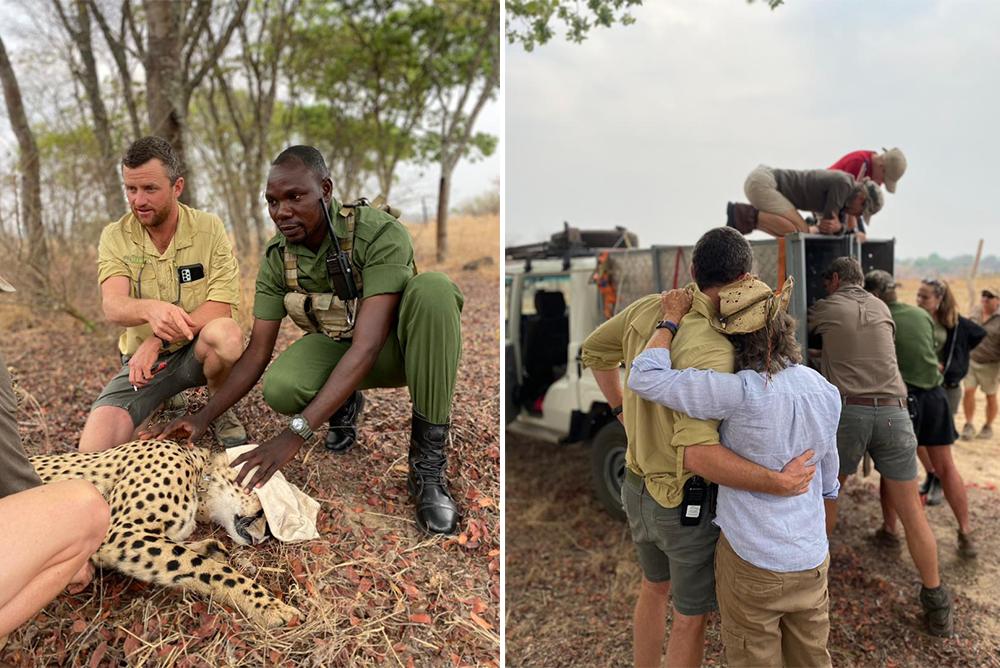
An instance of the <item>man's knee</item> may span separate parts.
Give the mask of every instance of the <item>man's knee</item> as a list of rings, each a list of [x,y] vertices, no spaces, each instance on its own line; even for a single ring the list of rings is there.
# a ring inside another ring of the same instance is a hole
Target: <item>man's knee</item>
[[[667,580],[659,582],[654,582],[643,577],[641,584],[640,593],[646,595],[665,598],[668,596],[670,589],[670,580]]]
[[[73,524],[81,531],[80,539],[84,551],[94,552],[104,540],[110,524],[110,508],[98,489],[90,482],[80,479],[62,481],[68,496],[67,504],[77,516],[77,521]]]
[[[707,618],[707,614],[691,615],[685,615],[679,612],[675,607],[673,610],[673,633],[695,632],[705,626]]]
[[[265,375],[263,381],[262,394],[267,405],[277,412],[286,415],[293,415],[301,411],[305,407],[299,399],[300,389],[296,384],[294,376],[288,373],[283,373],[273,367]]]
[[[460,311],[463,304],[463,297],[457,286],[446,274],[439,272],[425,272],[416,275],[407,282],[403,298],[406,303],[411,306],[419,303],[420,310],[437,309],[448,311],[454,310],[456,303]],[[450,302],[445,297],[449,295],[453,295],[456,301]]]
[[[203,327],[199,334],[199,342],[206,346],[200,358],[204,359],[204,353],[212,353],[221,361],[228,366],[234,364],[243,353],[243,333],[238,323],[232,318],[224,317],[211,320]]]
[[[112,448],[129,440],[136,426],[130,413],[124,408],[108,404],[104,404],[94,407],[91,411],[84,426],[79,445],[80,452],[97,452]]]

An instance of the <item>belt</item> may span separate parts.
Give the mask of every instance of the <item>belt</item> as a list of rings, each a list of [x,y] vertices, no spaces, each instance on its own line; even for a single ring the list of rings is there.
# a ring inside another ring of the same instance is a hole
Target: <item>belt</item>
[[[884,406],[894,406],[902,408],[906,407],[906,399],[901,397],[845,397],[845,404],[850,405],[858,405],[875,407]]]

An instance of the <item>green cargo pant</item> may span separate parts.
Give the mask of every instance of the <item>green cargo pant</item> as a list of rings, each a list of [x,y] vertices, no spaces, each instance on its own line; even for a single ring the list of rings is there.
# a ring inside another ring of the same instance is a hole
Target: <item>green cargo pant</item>
[[[390,334],[373,367],[357,389],[408,386],[415,412],[435,424],[448,423],[461,349],[461,330],[460,315],[464,299],[457,286],[444,273],[428,272],[416,275],[406,284],[400,301],[398,323]],[[349,346],[349,342],[336,341],[322,334],[307,334],[287,348],[270,367],[264,377],[263,393],[266,403],[279,413],[290,415],[301,412],[319,391]]]

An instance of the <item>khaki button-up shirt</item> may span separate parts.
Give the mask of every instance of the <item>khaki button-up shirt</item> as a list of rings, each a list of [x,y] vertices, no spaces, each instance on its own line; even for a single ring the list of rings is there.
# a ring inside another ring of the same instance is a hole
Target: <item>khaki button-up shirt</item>
[[[650,494],[661,506],[673,508],[680,504],[683,494],[683,485],[692,474],[682,466],[685,447],[719,444],[718,420],[698,420],[655,403],[644,400],[627,388],[627,375],[623,398],[623,418],[628,441],[626,463],[630,470],[643,477]],[[584,366],[596,369],[615,369],[624,361],[627,374],[635,357],[643,351],[661,316],[660,295],[650,295],[635,302],[596,329],[583,343],[582,362]],[[692,309],[682,320],[671,350],[674,368],[693,367],[728,372],[734,369],[733,347],[726,337],[711,328],[708,321],[716,312],[713,302],[695,287]]]
[[[1000,312],[996,312],[983,322],[982,314],[972,317],[972,320],[983,327],[986,331],[987,335],[980,344],[973,349],[970,355],[971,360],[979,364],[988,364],[1000,361]]]
[[[906,397],[907,389],[898,367],[894,340],[896,327],[889,310],[885,303],[859,286],[848,285],[840,288],[836,293],[815,303],[809,310],[808,326],[811,331],[821,335],[823,342],[821,369],[824,376],[845,396],[888,397]]]
[[[172,240],[161,256],[141,224],[131,212],[104,228],[99,243],[99,284],[114,276],[127,276],[130,281],[130,297],[160,300],[178,305],[190,314],[207,301],[231,304],[234,309],[238,307],[240,293],[238,264],[222,222],[218,216],[179,204],[178,225]],[[143,341],[153,335],[149,324],[127,327],[119,339],[119,351],[131,356]],[[172,345],[169,350],[179,349],[185,343],[179,342]]]

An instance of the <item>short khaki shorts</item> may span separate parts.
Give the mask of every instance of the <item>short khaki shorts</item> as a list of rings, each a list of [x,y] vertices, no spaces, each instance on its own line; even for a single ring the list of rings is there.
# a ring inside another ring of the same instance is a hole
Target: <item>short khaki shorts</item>
[[[135,390],[129,380],[129,368],[126,360],[121,369],[105,387],[92,405],[91,410],[99,406],[110,405],[125,409],[129,413],[134,425],[137,426],[168,398],[186,389],[207,384],[202,366],[194,352],[195,343],[191,343],[180,349],[171,353],[160,355],[156,363],[166,362],[166,366],[154,375],[151,381],[144,386]]]
[[[784,214],[797,209],[794,205],[778,191],[775,177],[771,168],[761,165],[754,169],[748,176],[744,185],[745,194],[749,202],[760,211],[776,214]]]
[[[995,395],[1000,385],[1000,362],[988,363],[978,363],[970,360],[969,370],[964,380],[965,389],[972,389],[981,388],[984,393],[988,395]]]
[[[705,511],[697,526],[681,526],[679,507],[665,508],[650,496],[641,479],[629,470],[622,488],[622,500],[628,519],[639,562],[646,579],[651,582],[671,581],[671,595],[674,608],[683,615],[692,616],[700,615],[717,609],[714,568],[715,549],[720,530],[713,522],[715,515]]]
[[[900,481],[911,481],[917,476],[917,460],[916,455],[917,441],[907,409],[896,406],[882,406],[844,405],[838,427],[837,440],[840,463],[840,475],[853,475],[866,451],[870,454],[876,469],[884,478]]]

